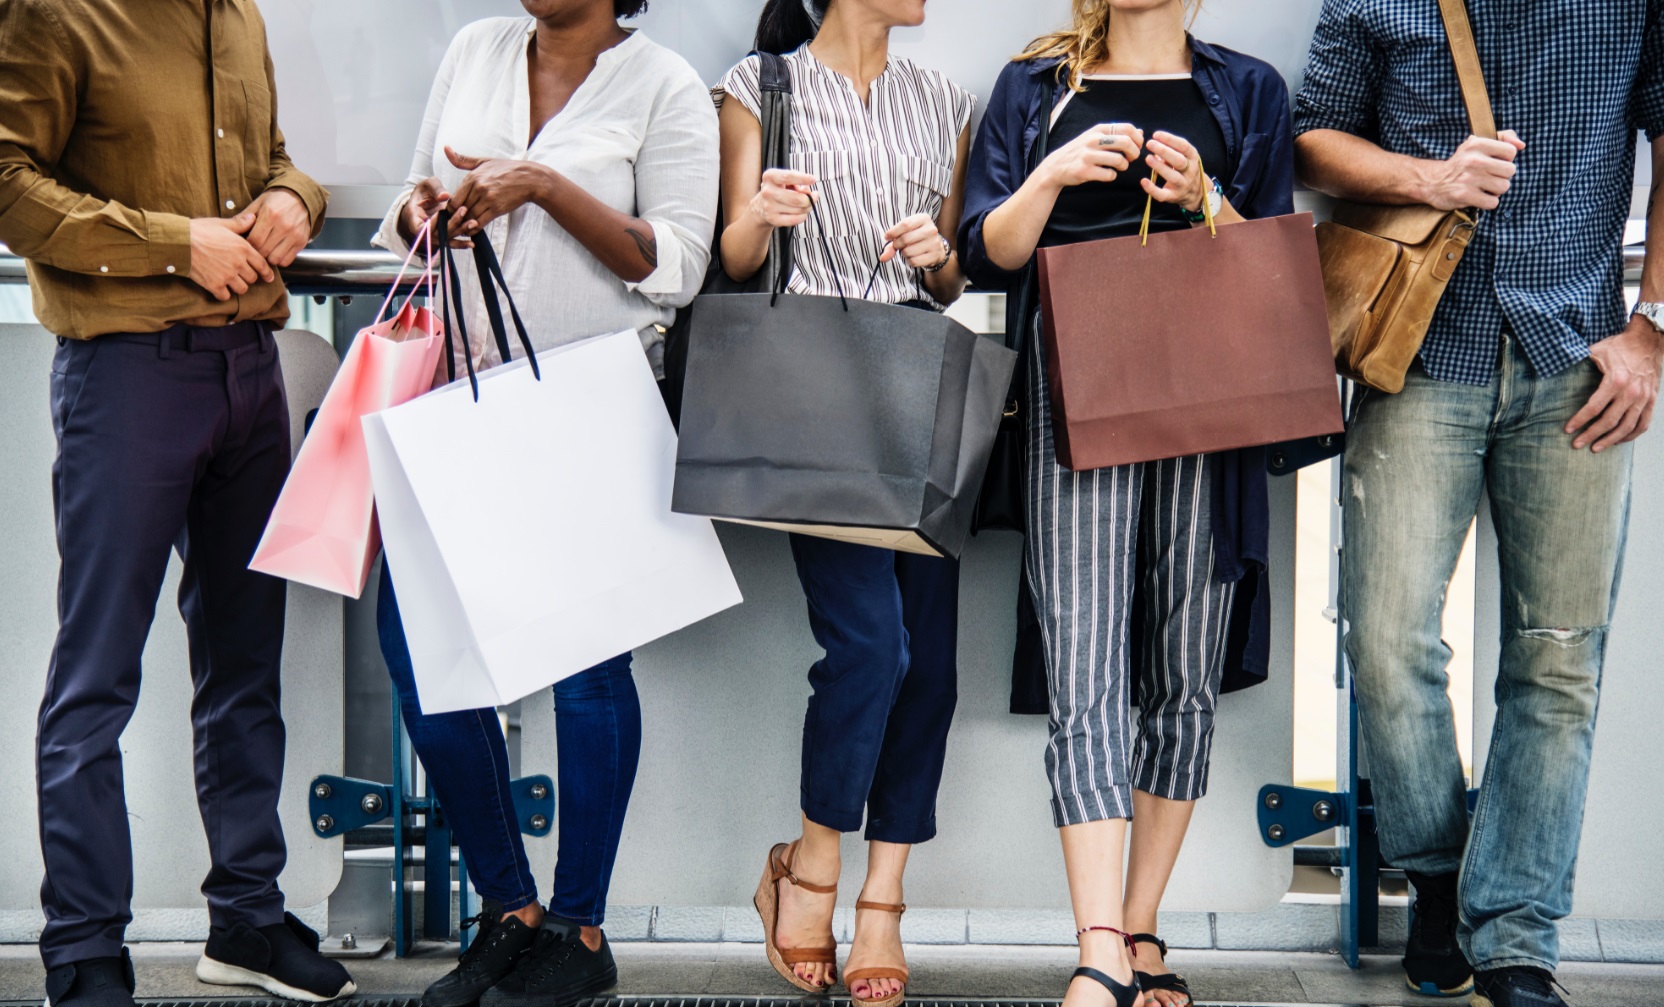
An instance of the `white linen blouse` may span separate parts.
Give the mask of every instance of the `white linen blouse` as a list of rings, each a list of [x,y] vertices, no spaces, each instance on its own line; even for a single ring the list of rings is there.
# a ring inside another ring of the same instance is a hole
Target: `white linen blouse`
[[[719,182],[719,126],[709,91],[687,61],[638,32],[598,57],[596,66],[562,110],[531,138],[528,51],[536,21],[524,18],[491,18],[467,25],[452,41],[432,87],[407,183],[372,242],[402,256],[409,251],[396,226],[416,184],[433,175],[453,193],[467,175],[445,157],[444,147],[475,157],[523,159],[547,165],[611,208],[650,223],[657,241],[658,267],[640,283],[627,283],[610,271],[538,206],[531,203],[491,222],[486,229],[535,348],[540,351],[590,336],[634,329],[657,373],[662,373],[662,327],[698,294],[706,274],[715,222]],[[469,253],[460,252],[462,306],[476,367],[500,364]],[[511,322],[510,345],[520,355]]]

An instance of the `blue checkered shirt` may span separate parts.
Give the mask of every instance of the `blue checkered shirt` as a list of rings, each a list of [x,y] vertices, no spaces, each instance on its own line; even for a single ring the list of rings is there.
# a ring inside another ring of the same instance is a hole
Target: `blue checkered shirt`
[[[1491,382],[1504,326],[1512,328],[1538,375],[1555,375],[1587,357],[1589,344],[1619,333],[1627,322],[1622,277],[1622,232],[1632,201],[1637,129],[1654,139],[1664,135],[1664,0],[1466,0],[1499,129],[1514,129],[1527,145],[1517,160],[1519,171],[1497,210],[1482,214],[1477,234],[1438,308],[1420,358],[1434,379],[1480,385]],[[1447,159],[1471,133],[1437,0],[1325,0],[1302,87],[1295,100],[1295,132],[1337,129],[1371,140],[1388,151],[1425,159]]]

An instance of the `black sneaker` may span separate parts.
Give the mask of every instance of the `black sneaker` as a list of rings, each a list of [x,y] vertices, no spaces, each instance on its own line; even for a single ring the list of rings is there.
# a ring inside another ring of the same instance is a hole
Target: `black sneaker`
[[[1475,977],[1475,991],[1469,1007],[1568,1007],[1567,1003],[1554,989],[1558,985],[1551,972],[1541,968],[1514,966],[1478,972]]]
[[[528,926],[517,917],[503,915],[501,902],[495,900],[483,900],[480,915],[462,922],[463,929],[477,924],[479,929],[455,969],[429,986],[422,996],[423,1007],[473,1007],[484,993],[511,973],[519,960],[531,949],[539,931]]]
[[[120,956],[90,959],[63,966],[49,972],[46,981],[46,1007],[134,1007],[135,977],[128,950],[124,947]]]
[[[546,918],[531,951],[521,958],[514,971],[481,997],[480,1007],[566,1007],[582,998],[602,992],[617,984],[617,971],[612,952],[603,934],[600,949],[592,952],[580,941],[578,924],[551,916]]]
[[[357,987],[342,965],[319,954],[319,935],[290,913],[285,913],[283,922],[255,929],[242,922],[227,928],[213,927],[196,969],[198,980],[209,984],[255,986],[277,996],[301,1001],[324,1002],[352,994]]]
[[[1407,985],[1416,992],[1430,996],[1455,997],[1469,993],[1473,988],[1473,971],[1460,949],[1456,937],[1458,921],[1457,874],[1429,875],[1407,872],[1415,894],[1411,926],[1403,962]]]

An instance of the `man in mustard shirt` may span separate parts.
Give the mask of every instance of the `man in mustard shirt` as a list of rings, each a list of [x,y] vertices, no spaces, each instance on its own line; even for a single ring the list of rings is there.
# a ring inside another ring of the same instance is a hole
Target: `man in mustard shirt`
[[[317,936],[286,911],[277,879],[287,856],[277,809],[286,741],[279,702],[286,584],[246,568],[290,466],[290,427],[273,331],[288,315],[286,291],[277,274],[322,226],[327,193],[290,163],[275,116],[274,83],[262,18],[251,0],[0,0],[0,240],[28,261],[35,314],[59,339],[49,384],[58,451],[52,475],[60,564],[59,627],[39,719],[37,761],[45,927],[39,942],[54,1007],[125,1007],[132,1003],[133,973],[123,945],[134,878],[118,742],[139,694],[142,654],[169,558],[176,548],[185,564],[178,605],[189,630],[197,791],[213,866],[203,884],[212,929],[197,975],[209,983],[258,985],[277,995],[319,1002],[354,992],[344,968],[317,953]]]

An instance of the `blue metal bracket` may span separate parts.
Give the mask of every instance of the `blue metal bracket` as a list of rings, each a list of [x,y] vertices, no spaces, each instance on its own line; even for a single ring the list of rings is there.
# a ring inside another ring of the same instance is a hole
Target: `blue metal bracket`
[[[1272,784],[1261,787],[1258,814],[1261,837],[1267,846],[1279,848],[1340,825],[1347,814],[1350,802],[1347,794]]]
[[[332,838],[383,820],[391,814],[392,788],[386,784],[344,777],[321,775],[312,780],[309,798],[309,810],[314,833],[321,838]]]
[[[534,775],[511,781],[511,791],[519,829],[522,833],[534,837],[546,837],[553,828],[555,804],[553,784],[547,775]]]

